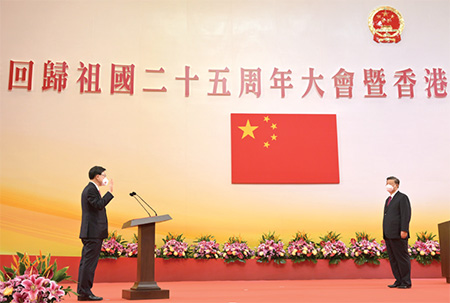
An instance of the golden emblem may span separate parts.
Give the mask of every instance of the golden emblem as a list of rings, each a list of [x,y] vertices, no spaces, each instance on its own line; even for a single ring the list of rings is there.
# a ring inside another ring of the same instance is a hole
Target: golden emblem
[[[398,43],[401,39],[401,34],[403,30],[404,26],[404,22],[403,18],[399,12],[395,9],[387,6],[383,6],[376,9],[371,13],[368,21],[368,25],[370,30],[374,36],[374,40],[378,43]]]

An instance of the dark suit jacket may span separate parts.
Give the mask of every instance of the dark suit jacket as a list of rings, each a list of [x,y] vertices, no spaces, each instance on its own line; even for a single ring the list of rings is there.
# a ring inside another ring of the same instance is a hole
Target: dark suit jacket
[[[84,189],[81,196],[82,218],[81,228],[79,237],[83,239],[104,239],[108,237],[108,223],[105,206],[115,197],[108,191],[102,198],[96,186],[91,182],[90,182]]]
[[[410,238],[409,231],[409,225],[411,217],[411,206],[408,197],[404,194],[398,191],[394,196],[388,207],[387,204],[388,199],[387,198],[384,207],[383,230],[383,238],[396,239],[401,239],[400,232],[405,230],[408,234],[407,238]]]

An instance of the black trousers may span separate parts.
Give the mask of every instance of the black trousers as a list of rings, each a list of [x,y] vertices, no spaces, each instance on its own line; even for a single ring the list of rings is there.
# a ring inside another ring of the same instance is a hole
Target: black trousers
[[[78,277],[78,281],[77,292],[80,296],[86,296],[93,295],[91,289],[93,285],[95,271],[97,266],[101,250],[103,239],[81,239],[83,244],[82,254],[80,262]]]
[[[411,266],[410,257],[408,251],[408,239],[385,239],[388,254],[391,268],[394,276],[396,280],[395,283],[399,285],[411,286]]]

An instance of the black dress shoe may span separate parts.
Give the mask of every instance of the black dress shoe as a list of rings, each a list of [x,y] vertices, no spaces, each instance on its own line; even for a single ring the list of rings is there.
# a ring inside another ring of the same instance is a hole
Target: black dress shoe
[[[411,288],[411,285],[400,285],[398,286],[397,287],[397,288],[402,289],[407,289]]]
[[[395,284],[395,283],[391,285],[388,285],[389,288],[396,288],[400,286],[399,284]]]
[[[104,300],[102,299],[104,298],[93,295],[90,295],[88,296],[78,296],[78,301],[99,301]]]

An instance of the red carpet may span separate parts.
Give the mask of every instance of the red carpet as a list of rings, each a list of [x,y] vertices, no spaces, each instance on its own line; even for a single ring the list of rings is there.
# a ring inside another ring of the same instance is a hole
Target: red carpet
[[[161,282],[157,284],[162,288],[170,290],[170,299],[160,300],[127,301],[121,298],[122,289],[130,288],[133,283],[95,283],[93,291],[96,295],[104,297],[104,303],[123,302],[190,302],[225,303],[268,302],[272,303],[283,302],[309,302],[314,303],[327,302],[355,302],[359,303],[376,302],[393,302],[450,303],[450,284],[446,284],[444,278],[440,279],[414,279],[412,289],[390,289],[386,286],[394,281],[390,279],[364,279],[352,280],[348,279],[332,280],[262,281],[238,281],[186,282]],[[67,295],[64,301],[69,302],[75,302],[77,297]],[[72,284],[72,288],[77,287]]]

